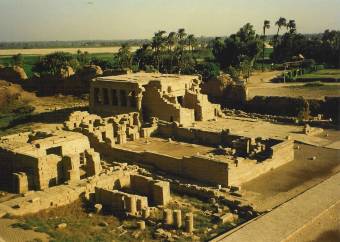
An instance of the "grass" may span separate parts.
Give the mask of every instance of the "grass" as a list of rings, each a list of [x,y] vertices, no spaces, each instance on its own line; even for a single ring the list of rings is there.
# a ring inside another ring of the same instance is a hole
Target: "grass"
[[[325,86],[325,84],[319,81],[315,81],[317,82],[312,82],[304,84],[304,87],[318,87]]]
[[[323,78],[340,78],[340,69],[322,69],[324,70],[319,70],[315,72],[310,73],[300,76],[300,78],[304,78],[308,79],[309,78],[313,79],[318,78],[322,79]]]
[[[87,209],[81,201],[76,201],[75,203],[62,207],[40,212],[39,213],[22,218],[19,223],[12,225],[15,227],[33,230],[39,232],[47,233],[51,237],[51,241],[59,242],[63,241],[76,242],[113,241],[153,241],[151,234],[152,231],[148,228],[144,231],[139,233],[138,239],[134,238],[136,231],[136,220],[132,219],[121,221],[117,218],[111,215],[102,215],[94,214],[89,218]],[[61,223],[66,223],[67,227],[63,229],[56,229],[56,226]],[[109,225],[106,227],[98,225],[102,222],[105,222]],[[120,226],[123,226],[127,232],[123,235]]]
[[[24,55],[24,62],[23,67],[27,75],[30,77],[33,75],[32,69],[35,63],[39,60],[41,56],[35,55]],[[0,64],[3,65],[7,66],[12,64],[12,57],[8,56],[0,56]]]
[[[23,67],[28,77],[32,77],[33,75],[32,69],[36,62],[38,62],[42,55],[23,55],[24,60],[23,61]],[[104,60],[112,60],[114,55],[113,53],[90,53],[89,56],[90,60],[93,56],[94,57]],[[0,56],[0,65],[3,65],[7,66],[12,65],[12,57],[10,56]]]

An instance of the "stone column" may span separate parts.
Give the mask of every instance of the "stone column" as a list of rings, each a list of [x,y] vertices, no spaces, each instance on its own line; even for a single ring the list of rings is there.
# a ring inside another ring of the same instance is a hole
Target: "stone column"
[[[190,233],[192,233],[194,229],[193,216],[193,214],[191,213],[187,213],[185,216],[185,232]]]
[[[148,207],[144,208],[142,210],[142,218],[144,219],[148,219],[146,218],[150,217],[150,208]]]
[[[174,216],[174,224],[177,229],[181,228],[182,226],[182,215],[181,210],[174,210],[173,214]]]
[[[132,214],[136,214],[137,210],[136,197],[134,196],[128,196],[125,198],[127,203],[126,205],[127,207],[127,212],[131,213]]]
[[[173,223],[173,211],[170,209],[165,209],[163,213],[164,219],[164,223],[167,225],[172,225]]]
[[[136,97],[136,105],[138,112],[141,112],[142,110],[142,100],[144,88],[142,87],[141,87],[137,90],[136,94],[135,99]]]
[[[146,225],[145,227],[145,221],[138,221],[137,224],[138,229],[143,230],[145,230]]]

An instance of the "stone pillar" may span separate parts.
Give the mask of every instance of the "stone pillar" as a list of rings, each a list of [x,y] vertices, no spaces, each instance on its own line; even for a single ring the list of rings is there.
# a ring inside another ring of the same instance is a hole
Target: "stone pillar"
[[[164,223],[167,225],[172,225],[173,223],[173,211],[170,209],[165,209],[163,212],[164,219]]]
[[[181,228],[182,226],[182,215],[181,210],[174,210],[173,212],[174,220],[174,224],[177,229]]]
[[[142,100],[144,88],[139,88],[137,92],[136,93],[136,97],[135,95],[136,101],[136,107],[139,113],[140,112],[142,111]]]
[[[193,214],[191,213],[187,213],[185,216],[185,232],[190,233],[192,233],[194,229],[193,216]]]
[[[148,207],[144,208],[142,210],[142,218],[144,219],[148,219],[146,218],[150,217],[150,208]]]
[[[28,178],[26,173],[24,172],[20,172],[18,173],[13,173],[13,192],[18,193],[24,193],[28,191]]]
[[[101,163],[100,155],[92,149],[89,149],[85,151],[85,155],[87,164],[86,166],[87,176],[93,176],[98,175],[101,171],[102,170]]]
[[[170,186],[169,182],[163,181],[158,181],[158,182],[152,185],[152,190],[153,200],[156,205],[160,205],[164,206],[168,204],[170,200]]]
[[[139,199],[136,200],[137,207],[137,211],[141,211],[142,209],[142,201]]]
[[[138,221],[137,224],[138,229],[143,230],[145,230],[146,225],[145,227],[145,221]]]
[[[137,210],[136,197],[134,196],[128,196],[124,199],[126,199],[126,204],[127,212],[131,213],[132,214],[136,214]]]

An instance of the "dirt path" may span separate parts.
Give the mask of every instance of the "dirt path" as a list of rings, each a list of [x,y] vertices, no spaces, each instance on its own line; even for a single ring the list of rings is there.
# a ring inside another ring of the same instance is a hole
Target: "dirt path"
[[[43,233],[39,233],[31,230],[24,230],[20,228],[13,228],[12,225],[18,222],[17,220],[9,219],[0,219],[0,242],[4,241],[7,242],[20,242],[33,241],[34,239],[39,240],[45,242],[45,241],[49,241],[49,236]]]
[[[251,77],[249,78],[247,83],[248,87],[258,86],[264,84],[264,83],[268,83],[273,79],[278,76],[283,72],[280,71],[269,71],[265,72],[253,72]]]

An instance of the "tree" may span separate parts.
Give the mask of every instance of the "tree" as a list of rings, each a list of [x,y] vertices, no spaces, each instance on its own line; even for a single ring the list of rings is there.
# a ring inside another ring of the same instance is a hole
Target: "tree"
[[[60,77],[61,75],[62,70],[66,70],[68,66],[70,66],[75,69],[76,67],[77,62],[71,54],[63,52],[54,52],[43,57],[36,63],[32,69],[35,72],[39,73],[40,75],[44,75],[46,74],[51,75],[56,77]]]
[[[214,63],[209,62],[207,63],[196,64],[195,68],[198,74],[202,75],[202,77],[203,81],[207,81],[218,77],[220,73],[220,69],[219,66]]]
[[[261,50],[262,43],[260,38],[255,32],[252,25],[248,23],[241,28],[236,34],[233,34],[223,40],[220,38],[215,38],[212,45],[213,47],[212,51],[215,58],[222,68],[226,69],[230,66],[239,67],[241,62],[248,58],[252,65],[259,54]]]
[[[180,71],[184,68],[184,64],[183,62],[185,57],[184,54],[185,48],[187,43],[186,39],[187,33],[185,33],[185,29],[184,28],[180,28],[177,33],[178,41],[178,46],[175,51],[178,61],[178,72],[182,72]]]
[[[12,61],[13,65],[22,66],[24,62],[24,59],[22,54],[20,53],[17,54],[12,56]]]
[[[118,65],[120,68],[121,69],[127,68],[131,69],[132,61],[132,54],[130,50],[130,46],[128,44],[124,43],[119,50],[115,58],[116,58]]]
[[[264,71],[264,64],[265,54],[265,50],[266,34],[266,29],[269,29],[270,27],[270,21],[268,20],[264,20],[263,29],[263,41],[262,56],[262,71]]]
[[[286,26],[288,31],[292,34],[296,32],[296,24],[295,20],[289,20],[289,21]]]
[[[197,45],[197,41],[196,37],[192,34],[190,34],[190,36],[189,34],[187,38],[187,42],[189,49],[189,51],[193,52],[194,47]]]
[[[83,66],[89,64],[90,60],[89,55],[87,51],[81,52],[83,51],[79,50],[77,52],[76,58],[80,65],[81,66]]]
[[[276,21],[275,25],[278,26],[277,33],[275,37],[275,45],[277,44],[279,36],[279,33],[282,27],[286,27],[287,25],[287,21],[284,17],[280,17],[279,20]]]
[[[144,43],[141,48],[137,49],[133,57],[133,62],[137,64],[138,68],[141,70],[145,70],[150,69],[151,66],[153,66],[153,52],[150,43]]]
[[[156,65],[158,70],[160,69],[161,55],[161,51],[164,49],[166,41],[166,37],[163,35],[167,32],[165,31],[159,30],[161,31],[156,32],[153,37],[152,39],[152,43],[151,45],[155,52],[156,60],[157,60],[157,64]]]
[[[171,52],[174,46],[176,45],[177,41],[177,37],[176,32],[170,32],[167,37],[166,39],[166,43],[168,47],[168,51]]]

